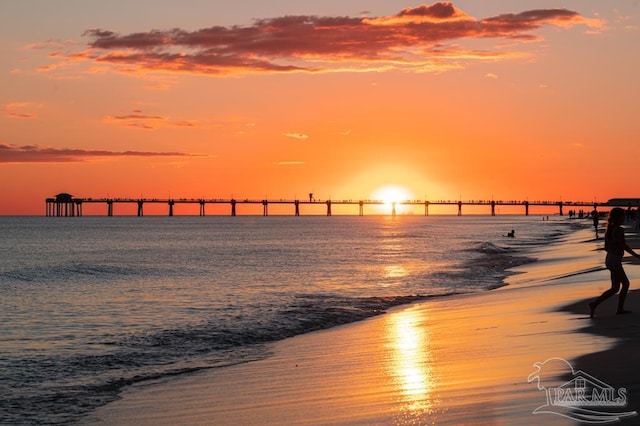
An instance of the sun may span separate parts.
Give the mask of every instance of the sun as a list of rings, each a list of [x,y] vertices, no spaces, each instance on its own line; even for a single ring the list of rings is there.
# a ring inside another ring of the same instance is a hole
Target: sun
[[[387,206],[391,206],[392,205],[403,201],[407,201],[412,199],[412,195],[410,191],[406,188],[402,186],[398,185],[386,185],[375,190],[373,194],[373,199],[381,201]]]

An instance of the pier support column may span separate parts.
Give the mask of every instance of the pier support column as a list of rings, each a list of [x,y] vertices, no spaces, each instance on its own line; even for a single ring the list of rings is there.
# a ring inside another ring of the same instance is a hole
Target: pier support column
[[[429,202],[427,201],[425,201],[425,214],[423,215],[428,216],[429,216]]]
[[[262,201],[263,207],[263,216],[268,216],[268,201],[266,199]]]
[[[525,215],[528,216],[529,216],[529,202],[527,201],[524,203],[525,207]]]
[[[236,215],[236,200],[232,199],[231,202],[231,216],[235,217]]]
[[[332,216],[331,207],[331,200],[329,200],[326,202],[327,208],[327,216]]]
[[[395,218],[396,216],[396,204],[394,201],[392,204],[392,217]]]
[[[76,215],[76,204],[80,204],[82,200],[74,199],[72,195],[67,193],[61,193],[56,195],[55,199],[51,198],[47,199],[48,210],[48,214],[58,216],[72,216],[72,217]],[[80,211],[79,206],[77,211]]]
[[[142,217],[144,215],[143,212],[143,204],[144,204],[142,200],[139,200],[137,204],[138,204],[137,216],[140,217]]]
[[[561,200],[558,204],[559,206],[559,215],[562,216],[563,216],[563,204]]]
[[[300,216],[299,205],[299,201],[297,200],[295,200],[295,216]]]
[[[173,207],[175,203],[173,200],[169,200],[168,202],[169,210],[169,216],[172,217],[173,215]]]
[[[204,200],[200,200],[199,204],[200,206],[200,216],[205,216],[205,202]]]
[[[458,203],[458,216],[461,216],[462,214],[462,203],[460,200]]]
[[[495,201],[492,201],[491,204],[491,216],[495,216]]]
[[[113,215],[113,200],[107,200],[107,213],[108,217],[114,216]]]
[[[364,214],[364,205],[363,201],[359,201],[359,216],[363,216]]]

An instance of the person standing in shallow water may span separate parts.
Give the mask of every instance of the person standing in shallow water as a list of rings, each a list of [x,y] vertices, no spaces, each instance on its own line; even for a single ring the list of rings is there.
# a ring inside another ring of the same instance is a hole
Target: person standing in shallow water
[[[620,291],[616,314],[628,313],[624,309],[624,304],[630,283],[622,265],[622,261],[625,250],[636,257],[640,258],[640,256],[626,243],[624,230],[621,226],[625,218],[625,213],[623,209],[619,208],[615,208],[610,211],[606,230],[604,238],[604,247],[606,252],[605,265],[610,272],[611,280],[611,288],[602,293],[598,298],[589,303],[590,315],[593,319],[597,306],[602,302]]]
[[[591,214],[592,216],[593,223],[596,236],[596,239],[599,238],[598,232],[599,216],[598,212],[594,209]]]

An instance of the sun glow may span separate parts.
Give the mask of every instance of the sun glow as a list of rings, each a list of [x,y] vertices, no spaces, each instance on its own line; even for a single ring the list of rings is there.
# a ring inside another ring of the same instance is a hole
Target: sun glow
[[[373,199],[381,201],[385,204],[385,206],[389,207],[396,203],[399,203],[403,201],[407,201],[412,199],[412,195],[410,191],[403,186],[395,185],[386,185],[376,190],[373,194]]]

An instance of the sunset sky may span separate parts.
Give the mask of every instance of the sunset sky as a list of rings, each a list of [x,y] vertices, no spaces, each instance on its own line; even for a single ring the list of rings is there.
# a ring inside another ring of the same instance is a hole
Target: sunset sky
[[[572,1],[470,0],[436,3],[388,0],[233,0],[139,0],[135,1],[3,0],[0,11],[0,215],[45,214],[45,198],[64,191],[78,197],[287,198],[352,199],[375,198],[386,185],[400,187],[412,199],[491,199],[601,201],[616,197],[640,197],[640,3],[636,1]]]

